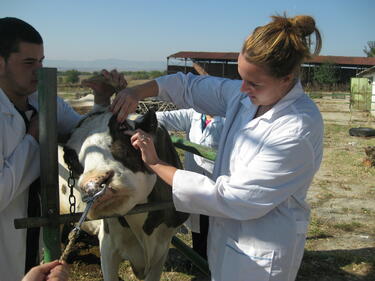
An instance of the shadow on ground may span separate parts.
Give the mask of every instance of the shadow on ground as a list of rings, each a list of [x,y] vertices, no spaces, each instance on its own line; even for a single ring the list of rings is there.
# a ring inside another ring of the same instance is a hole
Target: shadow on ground
[[[314,280],[325,281],[371,281],[375,280],[375,248],[361,248],[363,249],[345,250],[317,251],[305,251],[305,252],[301,267],[298,274],[297,281],[316,281]]]

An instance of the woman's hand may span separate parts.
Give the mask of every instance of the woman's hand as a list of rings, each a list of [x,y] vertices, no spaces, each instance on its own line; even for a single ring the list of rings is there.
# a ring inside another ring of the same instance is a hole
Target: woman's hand
[[[64,262],[54,261],[52,262],[33,267],[24,277],[21,281],[39,281],[43,280],[60,281],[68,281],[69,275],[69,270],[68,265]]]
[[[127,88],[119,92],[113,101],[110,107],[110,110],[115,114],[117,114],[117,121],[120,123],[124,122],[127,117],[130,113],[134,113],[136,110],[139,102],[141,98],[138,96],[138,92],[132,88]]]
[[[131,135],[131,142],[133,146],[141,151],[142,159],[149,169],[159,176],[159,177],[169,185],[172,186],[174,175],[178,169],[164,162],[159,159],[153,141],[152,136],[139,129],[135,131],[125,131],[125,134]]]
[[[127,88],[118,93],[116,97],[112,103],[110,109],[114,114],[117,114],[117,121],[121,123],[126,119],[129,114],[135,112],[137,108],[139,101],[144,99],[148,97],[152,97],[157,96],[159,91],[157,83],[154,79],[143,84],[135,86],[131,88]]]
[[[140,150],[142,155],[142,159],[145,163],[148,166],[157,164],[160,161],[157,154],[153,140],[151,135],[139,129],[137,129],[133,135],[131,137],[131,142],[132,144],[135,148]]]

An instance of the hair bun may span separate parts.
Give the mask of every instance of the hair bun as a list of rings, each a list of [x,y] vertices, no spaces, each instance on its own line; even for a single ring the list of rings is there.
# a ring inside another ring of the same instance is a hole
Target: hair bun
[[[289,19],[291,23],[299,32],[302,36],[308,36],[314,32],[316,28],[315,26],[315,22],[313,18],[309,16],[303,15],[299,15]]]

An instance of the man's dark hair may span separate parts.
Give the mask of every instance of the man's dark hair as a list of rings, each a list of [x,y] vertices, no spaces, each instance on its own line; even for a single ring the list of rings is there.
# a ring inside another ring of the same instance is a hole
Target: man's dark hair
[[[0,18],[0,55],[7,61],[11,53],[19,51],[19,46],[20,42],[24,42],[38,44],[43,44],[43,40],[41,36],[37,30],[29,24],[24,21],[17,18],[9,17]]]

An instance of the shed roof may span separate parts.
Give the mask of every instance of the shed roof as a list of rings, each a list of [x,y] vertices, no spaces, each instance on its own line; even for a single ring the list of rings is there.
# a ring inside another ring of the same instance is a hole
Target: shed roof
[[[375,66],[375,57],[359,57],[337,56],[313,56],[312,58],[307,60],[305,63],[318,64],[329,62],[339,65],[346,66]],[[182,51],[171,55],[167,58],[177,58],[197,60],[228,61],[237,61],[239,53],[237,52],[200,52]]]

